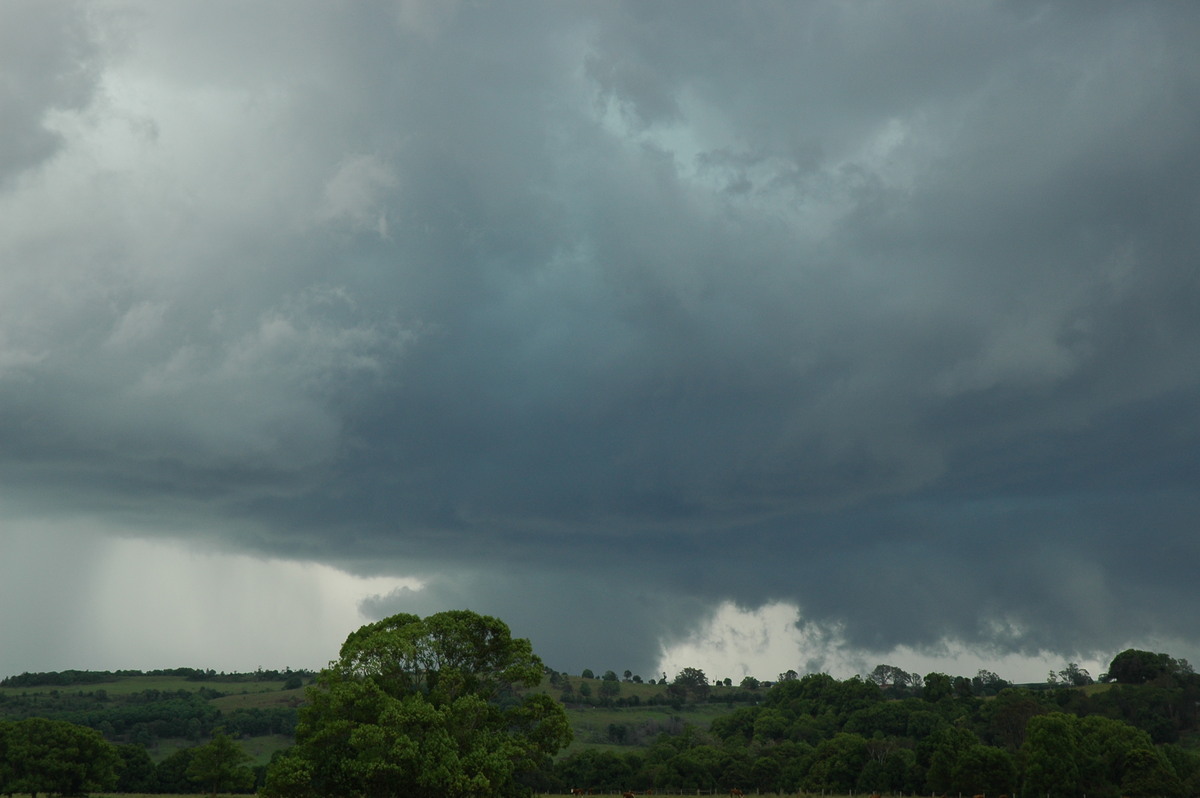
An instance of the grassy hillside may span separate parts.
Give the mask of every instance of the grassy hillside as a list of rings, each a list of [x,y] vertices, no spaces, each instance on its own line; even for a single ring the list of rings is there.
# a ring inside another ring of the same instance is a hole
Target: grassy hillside
[[[244,681],[214,680],[194,680],[178,676],[138,675],[113,678],[105,681],[66,685],[0,686],[0,696],[34,695],[39,694],[92,692],[102,690],[110,697],[119,697],[149,691],[158,691],[163,693],[198,692],[202,689],[226,693],[246,694],[279,691],[283,688],[284,680],[250,680]]]
[[[286,690],[281,689],[281,684],[277,684],[273,690],[251,691],[226,695],[217,698],[211,699],[211,703],[223,712],[228,712],[236,709],[297,708],[305,702],[305,688]]]
[[[191,675],[74,673],[78,680],[68,684],[36,684],[36,675],[23,675],[20,686],[0,686],[0,720],[37,716],[68,720],[97,728],[114,742],[136,742],[145,745],[157,762],[178,750],[202,743],[217,727],[232,733],[258,764],[267,762],[272,753],[292,743],[291,733],[279,733],[281,728],[293,729],[297,710],[305,702],[305,688],[284,689],[285,680],[272,673]],[[710,688],[710,701],[702,703],[671,701],[666,685],[618,682],[618,693],[602,703],[599,697],[602,680],[560,675],[548,676],[535,689],[563,702],[576,739],[563,755],[586,748],[626,750],[650,744],[660,733],[678,733],[686,724],[706,729],[713,719],[763,695],[717,685]]]
[[[590,701],[597,701],[602,680],[559,675],[554,685],[547,676],[537,689],[563,702],[574,734],[574,741],[561,755],[568,755],[584,748],[610,749],[619,751],[649,745],[661,733],[678,733],[686,725],[706,729],[714,719],[765,695],[765,690],[750,692],[737,687],[712,686],[709,691],[709,701],[701,703],[691,701],[671,704],[665,685],[619,681],[619,693],[604,705],[590,704],[581,695],[583,684],[587,685],[591,693]],[[563,692],[568,681],[571,690]]]

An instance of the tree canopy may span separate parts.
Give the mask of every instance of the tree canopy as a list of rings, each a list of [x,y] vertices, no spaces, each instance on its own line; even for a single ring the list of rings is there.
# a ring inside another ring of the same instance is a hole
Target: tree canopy
[[[1134,649],[1127,649],[1116,655],[1110,665],[1107,676],[1110,680],[1126,684],[1142,684],[1166,676],[1174,676],[1193,673],[1192,668],[1185,659],[1176,659],[1164,653],[1158,653]]]
[[[540,692],[521,696],[517,690],[539,684],[544,668],[526,639],[513,638],[502,620],[461,609],[422,617],[402,613],[362,627],[348,636],[337,660],[321,672],[298,721],[296,746],[269,769],[264,793],[279,798],[342,797],[469,798],[476,796],[514,796],[528,793],[527,778],[550,765],[550,757],[569,742],[571,734],[562,705]]]
[[[55,793],[61,795],[81,795],[92,790],[112,789],[117,783],[117,773],[121,760],[114,746],[104,740],[99,732],[68,722],[34,717],[14,722],[0,722],[0,794],[27,793],[35,798],[40,793]]]
[[[217,733],[208,744],[196,748],[186,771],[188,778],[200,785],[211,797],[220,792],[247,791],[254,784],[254,775],[249,766],[252,758],[243,751],[233,739],[224,733]]]

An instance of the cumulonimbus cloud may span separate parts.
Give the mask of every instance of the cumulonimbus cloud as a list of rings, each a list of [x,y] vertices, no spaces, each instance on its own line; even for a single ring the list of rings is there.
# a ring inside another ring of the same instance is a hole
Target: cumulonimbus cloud
[[[1192,54],[1199,17],[1191,8],[1157,3],[1078,15],[1065,8],[761,4],[445,7],[434,14],[365,5],[335,16],[318,3],[219,16],[207,5],[101,4],[9,7],[43,47],[0,55],[20,86],[0,158],[0,354],[0,463],[5,495],[51,514],[60,508],[118,516],[147,533],[174,513],[250,551],[430,577],[428,593],[376,600],[377,611],[435,599],[502,606],[531,629],[566,582],[580,585],[580,602],[660,611],[625,642],[687,637],[691,622],[725,598],[751,607],[786,600],[865,650],[960,639],[1001,651],[1099,650],[1143,633],[1192,634],[1194,621],[1156,609],[1195,593],[1177,564],[1196,554],[1188,526],[1196,508],[1196,235],[1200,68]],[[565,658],[586,634],[558,614],[546,621]],[[622,621],[586,627],[600,647],[622,645]],[[445,576],[499,570],[490,586]]]

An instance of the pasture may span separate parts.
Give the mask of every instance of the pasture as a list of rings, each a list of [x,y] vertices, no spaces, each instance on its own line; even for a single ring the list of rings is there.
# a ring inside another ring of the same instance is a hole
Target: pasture
[[[211,703],[223,712],[239,709],[298,708],[305,700],[305,688],[286,690],[278,689],[282,686],[280,682],[275,690],[265,690],[238,692],[233,692],[218,698],[211,699]]]
[[[109,681],[84,683],[68,685],[47,685],[8,687],[0,687],[0,695],[14,696],[59,693],[67,694],[94,693],[101,690],[113,697],[126,696],[147,691],[158,691],[164,693],[174,693],[179,691],[196,692],[204,688],[229,694],[281,692],[284,682],[280,680],[263,680],[231,681],[218,679],[210,680],[193,680],[178,676],[138,675],[137,676],[117,677]]]
[[[570,681],[572,700],[568,699],[565,706],[574,737],[573,741],[559,756],[566,756],[584,749],[604,749],[622,752],[650,744],[661,732],[678,733],[686,724],[706,730],[713,719],[728,713],[740,706],[748,706],[749,702],[721,701],[722,696],[746,695],[740,687],[711,686],[710,694],[714,701],[703,703],[688,703],[675,707],[665,703],[648,703],[653,700],[661,700],[665,692],[665,685],[627,682],[621,681],[616,701],[637,700],[637,706],[600,706],[583,704],[579,698],[580,686],[587,683],[595,700],[601,679],[587,679],[577,676],[560,676],[557,684],[551,684],[548,677],[535,689],[557,699],[564,698],[563,683]]]

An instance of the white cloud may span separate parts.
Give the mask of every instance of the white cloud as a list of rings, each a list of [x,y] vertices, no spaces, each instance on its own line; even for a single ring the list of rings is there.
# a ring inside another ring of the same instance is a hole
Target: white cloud
[[[825,672],[840,680],[869,673],[877,664],[890,664],[921,675],[936,671],[955,676],[973,676],[981,669],[991,670],[1011,683],[1043,682],[1050,670],[1060,670],[1065,663],[1061,655],[1047,652],[1039,655],[994,654],[951,640],[922,651],[905,645],[881,652],[856,649],[848,644],[839,629],[804,620],[801,609],[787,602],[771,602],[755,608],[740,607],[731,602],[723,602],[684,639],[664,643],[655,679],[664,672],[670,680],[685,667],[698,667],[712,680],[729,678],[738,684],[744,675],[770,681],[793,669],[799,674]],[[1107,670],[1108,661],[1080,658],[1075,661],[1095,677]],[[1181,651],[1177,648],[1156,650]]]

